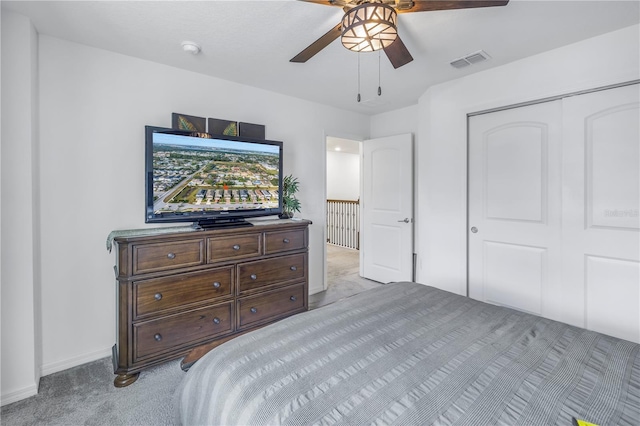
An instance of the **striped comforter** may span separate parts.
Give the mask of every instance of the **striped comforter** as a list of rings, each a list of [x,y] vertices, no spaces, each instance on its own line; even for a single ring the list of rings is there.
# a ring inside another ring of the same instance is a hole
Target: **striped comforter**
[[[310,425],[314,424],[489,425],[570,425],[573,417],[601,425],[640,425],[640,345],[535,316],[487,304],[430,287],[412,283],[396,283],[373,289],[323,308],[303,313],[235,339],[213,350],[195,364],[187,374],[177,394],[178,415],[184,425]]]

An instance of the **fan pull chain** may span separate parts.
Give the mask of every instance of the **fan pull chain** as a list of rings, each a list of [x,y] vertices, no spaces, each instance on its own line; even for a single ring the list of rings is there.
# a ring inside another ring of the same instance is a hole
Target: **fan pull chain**
[[[358,87],[357,102],[359,102],[361,101],[360,88],[360,52],[358,52]]]
[[[380,65],[381,61],[381,50],[382,49],[378,50],[379,54],[378,61],[379,80],[378,91],[378,96],[381,96],[382,91],[381,90],[381,73],[380,69],[381,69]]]

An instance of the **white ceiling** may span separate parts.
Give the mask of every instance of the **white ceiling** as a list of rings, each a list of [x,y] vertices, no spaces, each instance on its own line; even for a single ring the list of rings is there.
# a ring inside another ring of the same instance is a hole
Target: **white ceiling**
[[[326,150],[332,152],[337,152],[351,154],[360,154],[360,142],[355,140],[346,139],[328,136],[327,135],[326,142]]]
[[[338,23],[343,13],[340,8],[292,0],[278,1],[219,0],[215,1],[2,1],[2,7],[30,17],[38,32],[68,40],[308,100],[370,115],[415,104],[429,86],[618,29],[640,22],[640,2],[636,0],[618,1],[568,1],[512,0],[504,7],[398,14],[398,33],[415,59],[412,63],[395,70],[384,55],[377,52],[361,54],[361,103],[356,102],[358,79],[358,54],[347,51],[338,39],[306,63],[289,63],[290,59]],[[485,50],[493,59],[464,69],[455,69],[449,65],[450,61],[478,50]],[[181,41],[193,40],[202,46],[202,54],[195,56],[181,51]],[[379,58],[381,78],[382,96],[377,96]]]

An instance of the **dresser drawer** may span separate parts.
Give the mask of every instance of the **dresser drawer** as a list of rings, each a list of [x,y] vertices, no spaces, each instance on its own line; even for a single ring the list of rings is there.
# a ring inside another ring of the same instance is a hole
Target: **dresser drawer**
[[[178,241],[152,244],[135,245],[133,248],[133,275],[152,272],[163,271],[204,264],[204,241],[200,239]]]
[[[238,294],[242,294],[274,285],[302,279],[306,278],[306,252],[299,254],[239,264],[237,268],[238,278]]]
[[[271,254],[286,251],[302,249],[307,247],[306,240],[306,230],[302,229],[297,230],[293,230],[273,232],[265,232],[265,254]]]
[[[261,255],[261,233],[244,235],[210,238],[207,240],[208,248],[208,257],[207,262],[209,263],[253,257]]]
[[[134,282],[134,303],[135,309],[134,318],[138,319],[143,317],[178,309],[184,309],[184,307],[194,303],[209,301],[228,296],[234,295],[233,280],[235,268],[231,266],[195,273],[179,274],[165,277]]]
[[[155,320],[133,324],[134,354],[134,362],[139,360],[168,350],[175,351],[181,347],[234,331],[233,310],[232,301],[211,307],[206,307],[175,315],[165,317]]]
[[[265,321],[273,320],[278,317],[289,315],[306,309],[305,298],[305,286],[301,283],[258,295],[241,298],[237,301],[239,316],[239,329],[244,328]]]

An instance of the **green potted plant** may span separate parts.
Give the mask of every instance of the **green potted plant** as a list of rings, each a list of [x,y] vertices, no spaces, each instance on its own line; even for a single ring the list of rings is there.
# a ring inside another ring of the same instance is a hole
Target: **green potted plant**
[[[298,186],[299,184],[297,178],[293,177],[291,174],[283,178],[282,188],[282,192],[283,212],[278,216],[282,219],[286,219],[294,217],[294,212],[300,212],[301,205],[299,200],[297,199],[295,195],[298,191]]]

